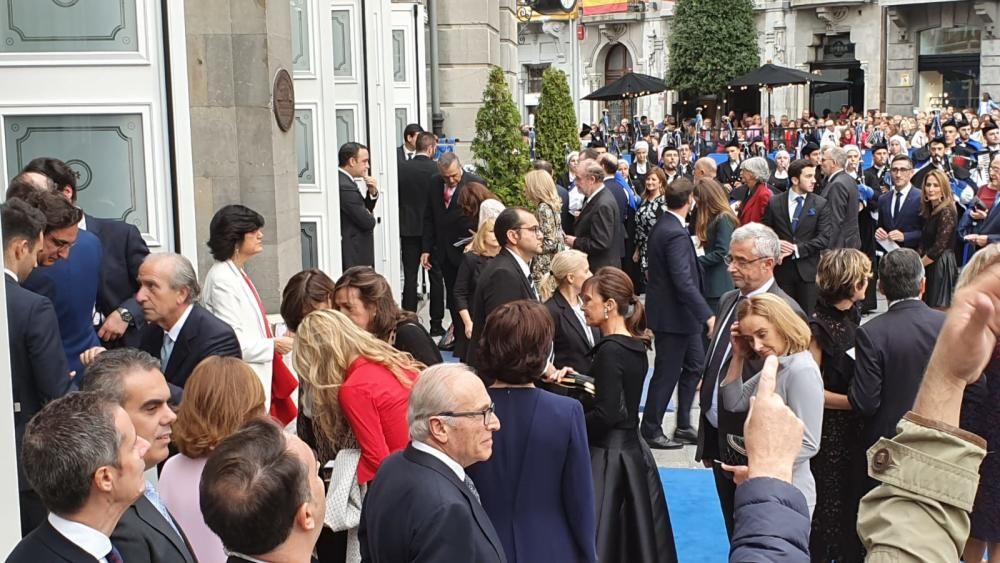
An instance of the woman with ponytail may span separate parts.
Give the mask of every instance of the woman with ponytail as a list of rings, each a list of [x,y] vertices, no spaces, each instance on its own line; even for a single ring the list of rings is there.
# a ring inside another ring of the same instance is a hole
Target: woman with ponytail
[[[550,271],[542,280],[540,287],[540,294],[554,323],[555,329],[553,343],[553,365],[559,368],[569,368],[576,373],[589,375],[592,360],[590,353],[596,343],[600,341],[601,335],[599,330],[588,325],[583,313],[582,302],[580,296],[584,282],[591,277],[587,255],[581,251],[569,249],[556,254],[551,264]]]
[[[590,375],[595,378],[596,404],[586,415],[597,506],[597,548],[599,561],[659,562],[676,563],[677,556],[662,486],[652,454],[639,433],[639,408],[643,385],[648,369],[647,351],[651,343],[651,337],[646,327],[644,307],[634,294],[634,286],[626,273],[614,267],[604,267],[584,283],[582,295],[584,315],[590,327],[599,327],[604,337],[594,350]]]

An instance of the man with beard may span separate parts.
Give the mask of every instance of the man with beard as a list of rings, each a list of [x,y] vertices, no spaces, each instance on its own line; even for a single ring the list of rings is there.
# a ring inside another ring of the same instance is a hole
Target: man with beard
[[[678,149],[671,145],[668,145],[663,152],[663,170],[666,176],[668,186],[673,183],[675,179],[682,176],[679,171],[678,168],[680,157]]]

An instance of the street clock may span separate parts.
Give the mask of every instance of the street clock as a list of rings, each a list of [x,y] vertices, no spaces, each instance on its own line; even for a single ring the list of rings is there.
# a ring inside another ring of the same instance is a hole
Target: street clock
[[[541,14],[549,15],[570,13],[576,6],[578,0],[530,0],[529,4],[534,12]]]

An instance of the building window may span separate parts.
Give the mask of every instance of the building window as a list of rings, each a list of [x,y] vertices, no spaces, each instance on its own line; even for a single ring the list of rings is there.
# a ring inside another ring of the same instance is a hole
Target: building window
[[[938,28],[922,31],[919,35],[919,55],[948,55],[969,54],[978,55],[981,51],[981,30],[969,27],[955,27],[951,28]]]
[[[86,2],[59,0],[5,0],[0,11],[0,52],[14,53],[61,52],[136,52],[139,48],[136,4],[135,0],[93,0]]]
[[[395,82],[406,82],[406,63],[405,58],[406,54],[405,31],[400,29],[394,29],[392,32],[392,37],[393,55],[392,59],[393,69],[393,78]]]
[[[951,28],[938,28],[922,31],[918,38],[919,49],[918,66],[918,93],[917,106],[922,107],[976,107],[979,95],[981,39],[981,30],[968,27],[955,27]]]
[[[542,64],[538,65],[525,65],[526,81],[526,94],[540,94],[542,90],[543,78],[544,71],[551,66],[548,64]]]
[[[297,172],[299,185],[311,185],[316,184],[316,176],[313,119],[313,111],[309,109],[295,109],[295,132],[297,159],[298,165]]]
[[[291,14],[292,58],[294,71],[310,72],[311,68],[310,52],[309,17],[307,0],[291,0],[290,4]]]
[[[333,10],[332,15],[332,33],[334,57],[334,77],[352,77],[354,73],[353,66],[351,12],[347,10]]]

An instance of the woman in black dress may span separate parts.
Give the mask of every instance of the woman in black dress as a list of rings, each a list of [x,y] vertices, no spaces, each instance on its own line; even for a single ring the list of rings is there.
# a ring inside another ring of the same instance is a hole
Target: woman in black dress
[[[954,251],[957,221],[957,212],[947,175],[938,170],[932,170],[926,175],[922,187],[921,215],[924,219],[920,248],[923,264],[925,268],[926,289],[922,299],[929,307],[942,309],[947,308],[950,304],[958,272]]]
[[[463,332],[455,334],[455,356],[461,360],[465,359],[469,340],[473,332],[473,322],[471,317],[470,302],[475,292],[481,271],[488,261],[498,254],[500,248],[494,233],[495,218],[487,218],[480,225],[468,246],[460,264],[456,277],[454,292],[455,303],[464,328]]]
[[[817,271],[818,298],[815,311],[809,323],[812,334],[810,349],[816,362],[820,367],[824,385],[823,445],[811,461],[811,469],[816,483],[816,501],[810,538],[810,552],[813,563],[824,563],[834,561],[847,563],[863,561],[864,553],[856,531],[859,497],[864,488],[866,465],[864,451],[858,446],[862,441],[862,418],[851,409],[847,394],[854,371],[854,359],[848,354],[855,346],[855,336],[860,323],[860,314],[856,304],[864,299],[871,274],[871,261],[863,252],[852,249],[835,249],[822,254]]]
[[[638,433],[640,400],[648,366],[647,352],[651,339],[646,327],[643,305],[634,294],[634,286],[626,274],[618,268],[604,267],[583,284],[584,317],[591,326],[599,327],[604,337],[596,347],[590,375],[595,378],[596,392],[595,407],[586,413],[597,511],[597,561],[640,563],[675,563],[677,559],[673,535],[661,482],[651,453]]]

